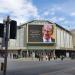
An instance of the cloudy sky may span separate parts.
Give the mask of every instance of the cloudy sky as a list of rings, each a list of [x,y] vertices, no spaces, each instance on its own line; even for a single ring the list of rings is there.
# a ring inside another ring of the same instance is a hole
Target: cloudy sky
[[[10,15],[10,18],[16,20],[18,23],[19,26],[21,22],[22,23],[36,19],[47,20],[52,21],[62,26],[67,29],[74,29],[75,27],[75,0],[0,0],[0,22],[2,22],[4,18],[6,18],[7,15]]]

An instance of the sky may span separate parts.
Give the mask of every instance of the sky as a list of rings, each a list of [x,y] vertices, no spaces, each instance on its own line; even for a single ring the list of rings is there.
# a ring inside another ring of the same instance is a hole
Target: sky
[[[11,19],[16,20],[18,25],[19,25],[26,22],[34,20],[46,20],[56,23],[69,30],[71,29],[75,29],[75,0],[0,0],[0,23],[4,22],[3,21],[3,19],[7,18],[5,17],[9,15]]]

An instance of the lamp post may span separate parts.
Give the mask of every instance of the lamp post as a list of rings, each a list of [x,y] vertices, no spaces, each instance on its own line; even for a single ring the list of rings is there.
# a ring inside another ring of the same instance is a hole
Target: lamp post
[[[4,64],[3,75],[6,75],[7,65],[7,61],[8,51],[8,47],[9,35],[9,27],[10,19],[8,15],[5,21],[4,19],[5,29],[5,38],[4,36],[5,42],[5,49],[4,60]]]

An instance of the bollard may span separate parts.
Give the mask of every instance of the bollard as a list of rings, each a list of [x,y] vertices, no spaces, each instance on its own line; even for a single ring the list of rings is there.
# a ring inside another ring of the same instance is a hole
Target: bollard
[[[1,71],[3,71],[4,67],[4,63],[1,63]]]

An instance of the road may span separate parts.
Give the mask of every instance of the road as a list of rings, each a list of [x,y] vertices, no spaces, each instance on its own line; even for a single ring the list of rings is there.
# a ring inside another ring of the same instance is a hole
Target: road
[[[7,75],[75,75],[75,60],[66,60],[60,61],[62,60],[47,61],[39,61],[41,62],[37,61],[23,61],[25,60],[21,61],[23,60],[20,60],[16,61],[10,61],[8,62],[7,71]],[[2,72],[0,72],[0,75],[2,75]]]

